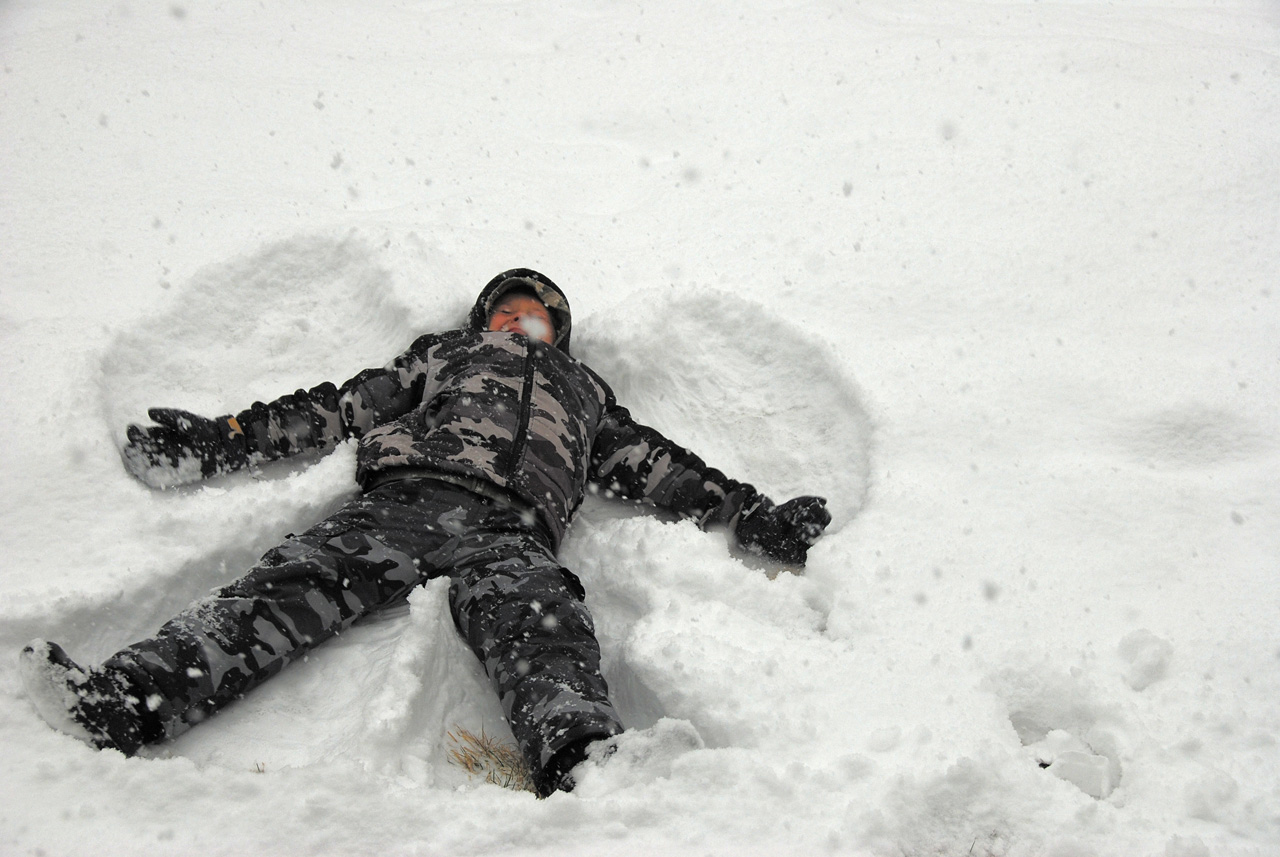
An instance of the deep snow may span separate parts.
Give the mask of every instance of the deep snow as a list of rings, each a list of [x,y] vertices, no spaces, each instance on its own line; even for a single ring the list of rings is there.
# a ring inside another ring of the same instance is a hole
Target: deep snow
[[[2,357],[0,688],[0,852],[19,854],[476,854],[1269,855],[1280,853],[1280,294],[1280,14],[1273,3],[721,2],[92,3],[12,0],[0,7],[0,353]],[[605,766],[587,765],[577,792],[544,800],[472,781],[445,760],[448,728],[502,731],[496,702],[448,621],[439,585],[351,632],[148,759],[96,752],[47,728],[19,687],[15,655],[28,638],[48,635],[88,662],[138,637],[352,493],[353,450],[189,489],[153,493],[123,472],[116,445],[151,404],[218,414],[387,361],[422,331],[456,325],[491,274],[516,264],[539,268],[565,287],[575,307],[575,349],[635,413],[728,472],[781,497],[808,490],[829,496],[837,518],[801,576],[734,555],[723,538],[592,498],[562,552],[586,585],[618,704],[633,729]]]

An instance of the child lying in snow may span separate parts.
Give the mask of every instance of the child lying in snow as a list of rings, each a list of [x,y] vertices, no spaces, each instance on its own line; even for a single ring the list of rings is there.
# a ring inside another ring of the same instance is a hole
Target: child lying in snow
[[[191,482],[294,454],[331,448],[348,437],[358,437],[357,478],[363,493],[327,519],[269,551],[246,576],[182,611],[153,637],[128,646],[95,668],[81,668],[55,643],[37,640],[23,650],[24,682],[43,717],[59,728],[126,755],[185,731],[360,618],[400,599],[426,580],[449,574],[451,615],[492,681],[540,796],[573,788],[571,770],[586,757],[588,746],[623,731],[599,668],[599,648],[578,577],[557,563],[555,553],[589,482],[608,493],[671,510],[703,526],[726,525],[744,547],[779,561],[803,565],[809,548],[831,520],[822,497],[801,497],[777,506],[750,485],[732,480],[630,416],[601,378],[569,354],[571,319],[567,299],[555,284],[534,270],[516,269],[497,276],[481,291],[464,329],[423,336],[385,368],[365,370],[339,388],[328,382],[215,420],[168,408],[148,411],[156,426],[130,426],[123,459],[130,472],[155,489]]]

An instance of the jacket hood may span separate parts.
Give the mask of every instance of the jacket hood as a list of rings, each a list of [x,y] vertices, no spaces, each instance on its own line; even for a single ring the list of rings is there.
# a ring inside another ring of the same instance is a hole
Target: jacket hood
[[[470,329],[476,331],[486,331],[493,307],[504,295],[513,290],[531,290],[547,308],[555,328],[554,346],[569,354],[571,326],[571,313],[567,299],[559,287],[546,276],[532,269],[518,268],[506,271],[493,278],[482,290],[471,310],[468,323]]]

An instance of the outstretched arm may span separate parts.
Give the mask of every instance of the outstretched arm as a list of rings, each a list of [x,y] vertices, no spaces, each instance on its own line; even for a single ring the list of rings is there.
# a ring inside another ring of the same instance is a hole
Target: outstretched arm
[[[239,413],[209,418],[178,409],[154,408],[147,412],[154,426],[129,425],[122,455],[127,470],[152,488],[166,488],[236,471],[248,464],[274,460],[312,451],[328,451],[348,437],[359,437],[374,426],[408,412],[420,402],[426,371],[428,350],[436,338],[431,335],[420,337],[409,349],[385,367],[365,370],[339,387],[327,382],[307,390],[301,389],[268,403],[257,402]]]
[[[658,506],[695,521],[703,530],[719,524],[728,528],[744,548],[782,562],[804,565],[808,548],[818,539],[831,519],[822,497],[800,497],[778,506],[748,483],[735,481],[651,428],[633,420],[628,411],[611,402],[601,422],[592,453],[590,479],[614,495]]]

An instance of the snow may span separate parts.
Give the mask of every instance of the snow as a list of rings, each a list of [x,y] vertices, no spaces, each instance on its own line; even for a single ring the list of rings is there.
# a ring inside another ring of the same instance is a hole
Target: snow
[[[18,854],[903,854],[1199,857],[1280,854],[1280,410],[1280,13],[1266,0],[1174,3],[890,2],[443,2],[140,4],[11,0],[0,9],[0,367],[0,532],[0,852]],[[402,609],[357,627],[213,719],[143,759],[96,751],[46,726],[20,688],[17,653],[32,636],[50,637],[86,664],[139,637],[353,493],[353,449],[197,487],[153,492],[126,474],[118,453],[126,425],[157,405],[214,415],[389,361],[421,331],[453,327],[495,272],[536,267],[565,288],[575,308],[574,352],[608,378],[627,407],[715,465],[774,494],[824,493],[836,518],[800,576],[729,550],[724,538],[590,497],[562,552],[586,586],[617,704],[631,727],[613,758],[586,763],[578,790],[545,800],[474,781],[446,761],[448,729],[502,731],[496,700],[448,622],[442,585],[426,586]]]

